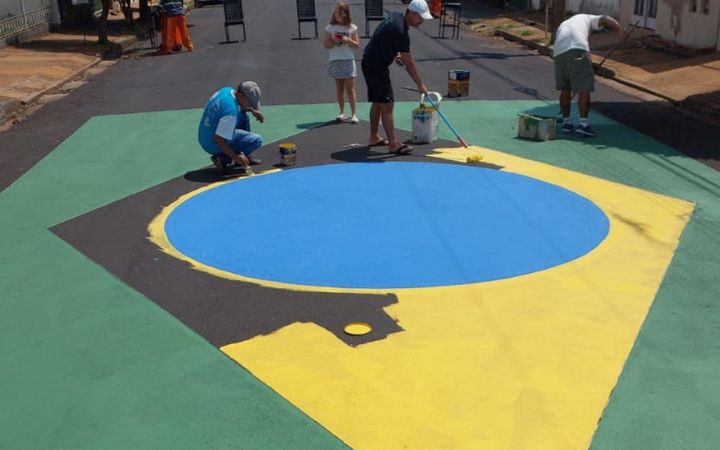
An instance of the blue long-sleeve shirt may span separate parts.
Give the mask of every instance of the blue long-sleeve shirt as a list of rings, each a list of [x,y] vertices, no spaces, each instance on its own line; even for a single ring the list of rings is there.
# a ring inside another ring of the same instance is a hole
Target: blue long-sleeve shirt
[[[184,6],[182,0],[160,0],[160,6],[166,11],[168,16],[175,16],[184,15]]]

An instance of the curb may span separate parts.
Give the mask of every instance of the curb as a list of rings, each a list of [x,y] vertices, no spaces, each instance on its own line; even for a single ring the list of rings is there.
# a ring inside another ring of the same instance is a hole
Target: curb
[[[607,78],[640,91],[650,94],[663,99],[669,102],[675,106],[679,106],[682,102],[672,98],[658,91],[653,90],[637,83],[637,82],[618,76],[614,74],[608,76],[602,75]]]
[[[504,39],[522,44],[527,47],[531,48],[538,51],[541,54],[552,57],[552,50],[548,47],[542,44],[533,41],[527,40],[523,38],[503,30],[495,30],[495,35],[504,38]]]
[[[3,121],[5,117],[10,115],[13,112],[22,106],[22,102],[16,99],[8,98],[8,100],[0,100],[0,121]]]

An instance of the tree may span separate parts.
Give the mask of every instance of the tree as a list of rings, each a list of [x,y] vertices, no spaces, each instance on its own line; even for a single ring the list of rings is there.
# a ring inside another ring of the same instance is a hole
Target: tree
[[[133,15],[131,3],[131,0],[119,0],[121,6],[121,10],[122,10],[125,17],[126,22],[128,26],[131,26],[133,22]]]
[[[148,0],[139,0],[139,6],[140,18],[141,22],[146,23],[147,23],[150,18],[150,9],[149,5]]]
[[[101,14],[98,21],[98,42],[101,44],[108,44],[108,29],[107,20],[110,8],[111,0],[102,0],[102,9]]]
[[[552,0],[551,7],[551,21],[552,37],[551,42],[554,43],[557,29],[560,25],[565,19],[566,11],[566,0]]]

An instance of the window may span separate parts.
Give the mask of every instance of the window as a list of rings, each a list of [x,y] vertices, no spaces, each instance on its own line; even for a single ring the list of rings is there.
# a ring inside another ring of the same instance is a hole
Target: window
[[[705,15],[709,15],[710,5],[710,0],[694,0],[690,0],[689,7],[691,13],[699,13]],[[698,1],[700,2],[700,7],[698,10]]]

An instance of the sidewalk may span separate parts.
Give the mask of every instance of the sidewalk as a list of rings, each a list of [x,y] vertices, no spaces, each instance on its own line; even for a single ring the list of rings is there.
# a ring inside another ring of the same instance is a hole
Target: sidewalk
[[[23,107],[32,103],[42,96],[86,72],[102,61],[103,52],[107,51],[109,47],[98,45],[96,34],[68,33],[50,33],[21,44],[0,49],[0,132],[4,129],[3,123],[21,120],[17,116]],[[137,42],[137,37],[130,35],[116,35],[109,35],[109,40],[116,48],[125,50]]]
[[[597,71],[598,75],[609,78],[638,90],[654,95],[708,119],[720,117],[720,51],[697,56],[684,57],[652,48],[659,46],[652,30],[636,28],[626,43],[614,52]],[[542,13],[517,13],[487,18],[487,11],[468,9],[467,13],[463,10],[466,27],[476,33],[497,36],[526,45],[544,55],[551,56],[550,33],[545,34]],[[591,36],[591,50],[593,63],[597,67],[618,44],[618,37],[613,33],[599,33]]]

